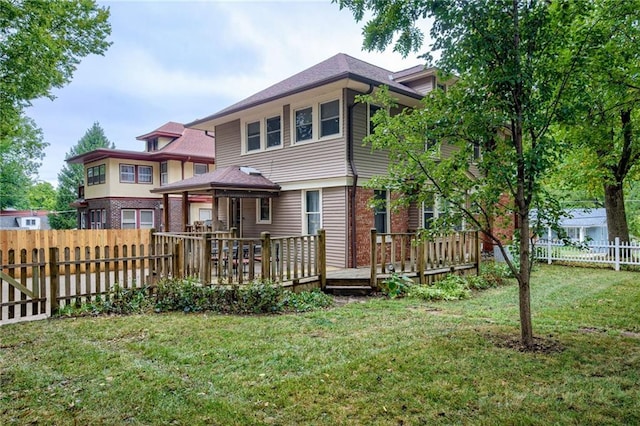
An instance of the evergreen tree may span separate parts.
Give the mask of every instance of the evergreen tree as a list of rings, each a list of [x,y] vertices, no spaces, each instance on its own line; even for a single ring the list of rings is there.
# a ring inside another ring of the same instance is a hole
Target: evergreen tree
[[[77,227],[77,223],[76,212],[69,205],[77,199],[77,188],[84,183],[84,166],[79,164],[65,164],[58,175],[58,186],[56,200],[56,213],[49,215],[49,223],[53,229],[71,229]],[[105,148],[114,149],[115,145],[108,140],[98,122],[95,122],[93,125],[78,142],[77,144],[73,146],[67,154],[65,158],[70,158],[77,155],[92,151],[98,148]]]

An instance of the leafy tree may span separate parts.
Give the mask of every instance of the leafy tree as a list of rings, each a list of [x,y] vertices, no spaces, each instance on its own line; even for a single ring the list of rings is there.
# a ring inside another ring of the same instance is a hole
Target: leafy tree
[[[578,188],[588,189],[590,195],[603,198],[607,214],[609,240],[613,241],[617,237],[624,241],[629,241],[629,231],[624,199],[625,180],[640,175],[640,139],[637,134],[640,115],[640,0],[613,1],[602,0],[587,2],[584,6],[590,10],[586,18],[593,23],[588,34],[592,48],[582,66],[577,70],[571,89],[572,113],[565,116],[561,134],[571,142],[574,150],[563,164],[561,175],[568,184]],[[577,19],[569,30],[579,33],[584,26],[582,20]]]
[[[54,210],[56,205],[56,190],[50,182],[38,182],[28,188],[26,192],[26,197],[29,209],[40,210]]]
[[[77,227],[77,220],[75,211],[71,210],[70,204],[77,199],[77,188],[84,183],[84,166],[79,164],[65,164],[62,169],[58,174],[58,186],[56,200],[56,207],[57,213],[48,215],[50,224],[53,229],[71,229]],[[98,122],[95,122],[86,132],[82,138],[74,145],[66,155],[66,159],[77,155],[92,151],[98,148],[107,148],[114,149],[115,145],[108,140]]]
[[[585,56],[589,23],[585,22],[581,32],[566,32],[567,25],[584,13],[581,2],[466,0],[426,0],[418,2],[391,2],[384,0],[340,0],[340,6],[350,8],[359,21],[367,10],[374,16],[364,27],[364,47],[370,49],[382,49],[392,43],[397,33],[394,49],[404,54],[420,49],[424,36],[417,23],[419,18],[433,18],[430,34],[434,48],[442,54],[436,65],[446,72],[455,73],[460,79],[445,96],[437,91],[428,96],[421,108],[390,117],[383,108],[378,111],[376,134],[369,139],[375,148],[388,148],[391,158],[388,179],[381,178],[380,182],[407,195],[404,200],[426,201],[435,194],[447,205],[451,219],[445,218],[435,224],[442,230],[463,216],[497,244],[506,256],[505,248],[492,223],[492,217],[515,217],[518,253],[514,261],[507,261],[519,284],[521,342],[526,348],[534,346],[530,304],[530,289],[532,228],[557,217],[559,208],[541,187],[541,180],[556,160],[560,146],[548,129],[556,122],[565,105],[567,85]],[[455,145],[458,151],[449,158],[437,158],[433,147],[425,152],[425,140]],[[473,145],[479,145],[484,155],[478,160],[476,177],[469,164]],[[530,223],[530,212],[538,208],[536,223]]]
[[[3,139],[14,135],[20,126],[22,110],[34,99],[45,96],[53,98],[51,89],[62,87],[70,81],[73,73],[82,58],[90,54],[103,54],[110,44],[106,39],[110,32],[110,26],[108,22],[109,12],[107,8],[98,7],[94,0],[72,0],[60,1],[38,0],[7,0],[0,2],[0,105],[0,133]]]
[[[0,136],[0,208],[14,207],[20,209],[27,208],[28,204],[24,189],[31,184],[31,176],[35,175],[44,155],[43,151],[47,144],[43,142],[41,130],[35,126],[34,122],[27,117],[21,115],[15,128],[11,135],[4,134]]]

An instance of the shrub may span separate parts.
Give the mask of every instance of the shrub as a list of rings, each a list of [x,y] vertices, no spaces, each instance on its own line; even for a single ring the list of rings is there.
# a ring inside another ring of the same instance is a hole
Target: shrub
[[[124,288],[116,283],[113,288],[105,295],[97,295],[94,300],[79,304],[71,303],[64,306],[57,313],[58,316],[80,316],[91,315],[114,314],[129,314],[147,312],[152,306],[152,301],[149,295],[149,291],[148,287],[138,288]]]
[[[382,282],[381,291],[382,293],[391,298],[402,297],[406,295],[409,291],[412,285],[414,284],[412,280],[405,275],[401,275],[394,272],[390,277],[386,279]]]
[[[415,285],[410,288],[409,296],[429,301],[440,300],[456,300],[469,298],[471,294],[464,279],[457,275],[450,274],[443,279],[436,282],[432,285]]]
[[[284,302],[285,310],[296,312],[305,312],[328,307],[332,306],[334,302],[334,298],[322,292],[318,289],[314,289],[313,291],[307,291],[296,293],[289,291],[285,291]]]

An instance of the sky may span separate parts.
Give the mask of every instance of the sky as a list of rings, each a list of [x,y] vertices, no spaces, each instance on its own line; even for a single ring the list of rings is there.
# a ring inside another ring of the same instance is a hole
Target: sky
[[[265,88],[339,53],[344,53],[396,72],[423,63],[417,54],[404,58],[390,47],[384,52],[366,52],[362,50],[362,29],[364,22],[356,23],[351,13],[328,0],[318,1],[160,1],[97,1],[110,9],[111,45],[103,56],[90,56],[83,59],[76,71],[70,84],[53,92],[55,100],[37,99],[26,112],[43,131],[44,141],[49,144],[37,179],[57,185],[57,176],[63,166],[66,155],[94,122],[98,122],[117,149],[144,151],[144,143],[135,139],[171,121],[187,123],[210,115]]]

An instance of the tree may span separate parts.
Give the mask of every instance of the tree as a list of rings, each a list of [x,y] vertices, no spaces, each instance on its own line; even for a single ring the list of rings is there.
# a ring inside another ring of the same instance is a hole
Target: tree
[[[20,209],[27,208],[26,192],[23,190],[31,184],[31,176],[36,174],[41,161],[44,155],[43,151],[47,144],[43,142],[41,129],[37,128],[33,120],[21,115],[11,135],[0,135],[0,208],[14,207]]]
[[[110,44],[106,39],[110,32],[108,8],[98,7],[93,0],[76,0],[58,1],[38,0],[0,1],[0,95],[0,134],[2,138],[13,135],[20,124],[22,111],[34,99],[45,96],[53,99],[52,89],[61,87],[70,82],[73,73],[82,58],[90,54],[103,54]]]
[[[76,216],[75,212],[69,205],[77,199],[77,188],[84,183],[84,166],[77,164],[66,164],[58,174],[58,186],[56,200],[56,207],[57,213],[48,215],[50,224],[53,229],[71,229],[77,226]],[[66,159],[77,155],[92,151],[98,148],[105,148],[114,149],[115,145],[109,141],[99,123],[95,122],[86,132],[82,138],[72,147],[66,155]]]
[[[408,195],[404,199],[424,200],[435,194],[446,204],[453,219],[464,217],[498,245],[507,258],[504,245],[491,224],[493,216],[515,216],[518,252],[514,262],[506,260],[518,281],[521,335],[522,345],[530,349],[534,342],[530,305],[530,296],[532,227],[557,217],[559,207],[542,189],[541,180],[554,163],[561,147],[549,131],[565,105],[567,86],[584,57],[587,41],[583,34],[589,30],[586,22],[581,37],[565,31],[567,25],[583,14],[581,2],[466,0],[427,0],[419,2],[390,2],[383,0],[340,0],[340,6],[350,8],[357,20],[361,20],[367,10],[374,16],[364,27],[364,47],[370,49],[383,49],[393,42],[393,35],[398,34],[394,49],[405,55],[420,48],[424,37],[416,21],[421,18],[432,18],[431,36],[434,49],[442,53],[436,65],[445,72],[457,74],[459,80],[446,95],[434,93],[425,100],[423,107],[391,117],[383,109],[379,110],[375,134],[370,140],[374,148],[387,148],[391,154],[389,176],[385,184]],[[456,145],[459,150],[449,158],[438,159],[424,147],[427,140]],[[478,161],[479,176],[473,178],[469,163],[473,145],[479,145],[484,154]],[[530,223],[530,213],[536,207],[538,212],[536,223]],[[442,229],[451,224],[451,220],[445,219],[436,224]]]
[[[629,241],[629,228],[625,208],[624,195],[625,181],[635,172],[640,172],[640,140],[637,135],[640,115],[640,0],[615,1],[601,0],[586,3],[589,10],[588,19],[593,22],[588,35],[592,49],[581,67],[576,72],[571,94],[573,111],[565,117],[560,131],[572,144],[574,151],[563,165],[565,179],[576,186],[587,187],[592,195],[603,197],[607,216],[609,240],[613,241],[617,237],[624,241]],[[570,30],[579,33],[583,25],[579,19]]]
[[[37,182],[29,187],[26,193],[26,197],[29,209],[38,210],[54,210],[56,203],[56,190],[50,182]]]

